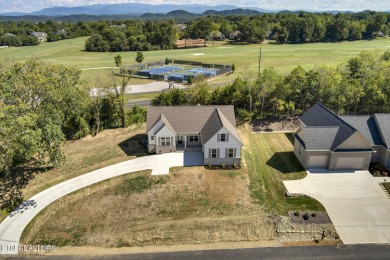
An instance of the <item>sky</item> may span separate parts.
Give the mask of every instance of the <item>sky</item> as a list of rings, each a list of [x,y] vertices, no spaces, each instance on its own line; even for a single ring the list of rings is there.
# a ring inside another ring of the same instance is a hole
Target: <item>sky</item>
[[[195,4],[218,5],[233,5],[241,7],[256,7],[271,10],[301,10],[299,9],[322,11],[330,10],[345,11],[382,10],[390,10],[390,0],[0,0],[0,13],[9,12],[31,12],[40,10],[44,8],[56,6],[76,6],[98,4],[133,3],[131,2],[150,4]]]

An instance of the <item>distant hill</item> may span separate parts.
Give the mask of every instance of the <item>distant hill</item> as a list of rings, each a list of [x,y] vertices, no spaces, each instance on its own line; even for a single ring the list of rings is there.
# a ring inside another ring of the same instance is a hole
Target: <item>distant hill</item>
[[[201,14],[197,14],[188,12],[184,10],[176,10],[174,11],[168,12],[167,14],[161,13],[146,13],[140,16],[140,19],[149,20],[156,20],[173,19],[177,20],[181,22],[186,20],[196,18],[202,16]]]
[[[263,10],[263,11],[248,9],[236,8],[238,9],[226,10],[219,11],[213,10],[208,10],[202,14],[206,15],[260,15],[268,11]]]
[[[145,4],[131,3],[125,3],[121,4],[97,4],[84,6],[72,7],[58,7],[46,8],[40,11],[34,12],[30,14],[35,15],[58,16],[74,15],[76,14],[99,15],[105,15],[128,14],[160,13],[168,13],[175,10],[181,10],[200,14],[210,9],[219,11],[224,10],[236,9],[238,7],[231,5],[222,5],[214,6],[194,4],[188,5],[170,5],[166,4],[158,5]]]

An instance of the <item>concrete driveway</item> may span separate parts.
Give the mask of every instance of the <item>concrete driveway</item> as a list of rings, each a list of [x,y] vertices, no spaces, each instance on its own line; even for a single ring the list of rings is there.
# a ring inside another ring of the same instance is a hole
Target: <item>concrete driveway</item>
[[[114,177],[133,172],[150,169],[152,170],[152,175],[169,174],[169,168],[184,165],[184,153],[169,153],[165,154],[146,156],[130,160],[103,168],[77,177],[56,185],[37,194],[24,203],[0,223],[0,254],[17,254],[20,237],[23,231],[30,221],[44,208],[56,200],[70,193],[85,187],[102,181]]]
[[[367,171],[345,172],[335,172],[317,171],[308,173],[307,177],[301,180],[289,181],[283,181],[289,193],[294,194],[306,194],[322,203],[326,209],[341,238],[345,244],[374,243],[390,243],[390,200],[381,188],[378,183],[383,182],[385,178],[375,178]],[[386,181],[390,181],[389,177]]]

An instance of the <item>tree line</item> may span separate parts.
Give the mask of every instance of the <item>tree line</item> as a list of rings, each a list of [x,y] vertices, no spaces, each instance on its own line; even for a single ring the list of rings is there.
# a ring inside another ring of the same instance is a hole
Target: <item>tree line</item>
[[[261,118],[268,116],[294,116],[302,113],[319,101],[338,114],[371,114],[381,112],[390,113],[390,87],[388,83],[390,79],[390,50],[380,55],[374,52],[361,52],[357,57],[348,60],[346,64],[337,67],[325,66],[320,66],[307,70],[300,66],[296,67],[288,75],[281,75],[272,67],[264,69],[258,79],[256,75],[247,72],[243,75],[236,78],[234,82],[224,87],[219,87],[210,92],[206,81],[199,81],[187,90],[175,89],[169,92],[162,92],[153,99],[151,105],[156,106],[209,105],[234,105],[238,116],[242,119]]]
[[[17,36],[19,40],[13,39],[12,44],[32,45],[32,42],[26,39],[35,31],[40,31],[48,33],[48,41],[54,41],[84,36],[92,36],[86,43],[86,50],[99,52],[136,50],[140,51],[175,48],[175,40],[186,38],[197,38],[210,39],[211,33],[220,31],[227,39],[232,32],[240,32],[233,37],[233,41],[248,43],[260,43],[266,39],[272,39],[281,44],[294,44],[318,42],[334,42],[351,40],[371,39],[381,36],[389,36],[390,20],[390,13],[366,11],[358,13],[340,13],[336,14],[300,12],[296,13],[264,13],[253,15],[233,15],[228,12],[224,15],[217,14],[210,12],[207,16],[197,17],[190,16],[186,22],[184,30],[179,31],[176,25],[177,21],[173,19],[167,19],[158,21],[137,19],[119,20],[108,20],[81,22],[57,21],[48,20],[44,22],[0,22],[0,40],[5,37],[3,45],[8,42],[12,41],[6,34],[11,33]]]

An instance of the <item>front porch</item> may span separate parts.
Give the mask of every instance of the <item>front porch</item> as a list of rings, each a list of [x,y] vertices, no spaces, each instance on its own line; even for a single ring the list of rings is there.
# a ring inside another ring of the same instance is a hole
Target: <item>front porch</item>
[[[201,151],[202,149],[202,145],[191,145],[177,144],[176,147],[176,151]]]
[[[197,151],[202,150],[201,139],[202,138],[198,135],[177,135],[175,139],[176,149],[176,151]]]

